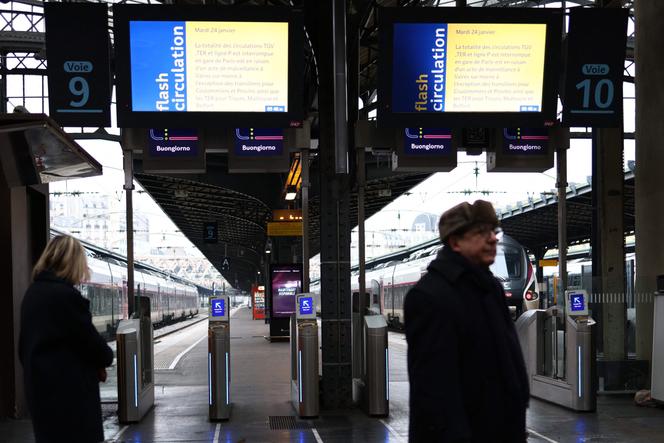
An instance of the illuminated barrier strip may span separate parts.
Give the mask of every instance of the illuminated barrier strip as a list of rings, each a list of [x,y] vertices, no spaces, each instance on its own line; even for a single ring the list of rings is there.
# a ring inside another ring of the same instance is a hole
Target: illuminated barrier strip
[[[424,135],[423,138],[426,139],[450,139],[453,137],[450,135]]]
[[[301,358],[301,350],[299,350],[298,353],[298,374],[299,394],[299,402],[302,403],[302,396],[303,398],[302,389],[302,378],[301,369],[302,371],[301,365],[302,367]]]
[[[385,359],[386,379],[386,400],[390,401],[389,400],[389,351],[387,347],[385,350],[385,355],[386,355]]]
[[[283,140],[283,136],[255,136],[254,139],[257,140]]]
[[[229,355],[227,351],[225,355],[226,375],[226,405],[230,404],[229,380]]]
[[[134,395],[135,407],[138,408],[138,387],[137,366],[137,355],[135,354],[133,355],[134,373]]]
[[[581,346],[578,346],[578,397],[581,398],[582,396],[582,374],[581,353]]]
[[[212,394],[212,390],[211,367],[211,353],[208,353],[208,372],[209,392],[209,405],[213,404]]]

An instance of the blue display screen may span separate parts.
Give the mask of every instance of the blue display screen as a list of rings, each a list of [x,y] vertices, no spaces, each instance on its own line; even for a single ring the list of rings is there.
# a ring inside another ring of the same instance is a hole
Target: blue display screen
[[[151,156],[156,157],[196,157],[198,154],[198,141],[199,139],[197,130],[193,129],[150,129],[148,141]]]
[[[314,306],[313,299],[312,297],[303,297],[299,298],[299,311],[300,315],[305,315],[314,313],[313,312]]]
[[[283,130],[270,128],[235,128],[235,154],[239,157],[264,157],[281,156],[283,149]]]
[[[585,308],[584,298],[583,294],[571,294],[570,298],[571,300],[571,311],[583,311]]]
[[[411,128],[404,128],[404,151],[405,155],[444,156],[452,154],[452,129]]]
[[[223,299],[216,299],[212,301],[212,316],[215,317],[224,317],[225,315],[225,300]]]
[[[505,154],[516,155],[546,155],[548,150],[549,137],[548,136],[548,129],[544,128],[503,128],[503,146]]]

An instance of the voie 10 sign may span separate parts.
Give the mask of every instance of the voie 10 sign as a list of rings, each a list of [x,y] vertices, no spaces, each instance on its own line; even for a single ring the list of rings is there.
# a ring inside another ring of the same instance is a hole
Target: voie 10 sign
[[[392,126],[469,127],[505,126],[517,124],[540,126],[555,119],[556,103],[557,70],[562,22],[562,11],[555,9],[472,8],[385,8],[380,11],[381,32],[380,39],[378,124],[382,126]]]
[[[287,128],[293,120],[302,120],[301,76],[302,30],[300,14],[287,8],[231,8],[210,6],[132,5],[114,5],[114,27],[117,51],[118,121],[121,126],[153,126],[160,125],[192,127],[215,126],[228,127],[254,124]]]
[[[564,89],[561,95],[563,106],[563,122],[564,126],[621,127],[623,119],[623,76],[628,16],[628,9],[618,8],[571,8],[570,13],[566,65],[564,80]]]

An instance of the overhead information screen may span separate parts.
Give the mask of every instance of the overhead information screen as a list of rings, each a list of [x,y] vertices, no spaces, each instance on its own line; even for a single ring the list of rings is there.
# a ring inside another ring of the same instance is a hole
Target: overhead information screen
[[[298,126],[302,118],[303,39],[301,13],[287,8],[238,8],[202,6],[144,5],[114,5],[114,19],[118,96],[118,124],[123,127],[240,127],[258,125],[268,127]]]
[[[394,27],[394,41],[392,95],[394,112],[539,112],[542,108],[543,74],[546,37],[546,24],[481,24],[441,23],[411,24],[397,23]]]
[[[130,21],[131,93],[133,111],[185,112],[288,112],[288,23],[249,22]]]
[[[382,10],[381,58],[379,65],[379,108],[378,121],[381,126],[399,125],[453,127],[513,125],[518,122],[536,127],[552,122],[555,118],[557,75],[557,62],[559,58],[562,15],[559,10],[545,10],[501,8],[415,8],[397,11],[386,8]]]

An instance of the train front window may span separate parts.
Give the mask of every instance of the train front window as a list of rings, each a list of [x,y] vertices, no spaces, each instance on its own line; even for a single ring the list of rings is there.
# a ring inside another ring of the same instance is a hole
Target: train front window
[[[493,274],[500,279],[507,280],[511,280],[521,278],[523,271],[523,267],[521,249],[509,246],[498,246],[495,262],[490,267]]]

